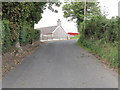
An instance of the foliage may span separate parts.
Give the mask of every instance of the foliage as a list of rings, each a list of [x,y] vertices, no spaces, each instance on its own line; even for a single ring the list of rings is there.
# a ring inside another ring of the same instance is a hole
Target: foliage
[[[40,35],[40,31],[38,30],[36,30],[32,28],[31,27],[28,23],[24,22],[19,33],[21,34],[19,34],[20,36],[19,35],[20,44],[21,46],[29,44],[32,44],[34,41],[39,40]]]
[[[48,4],[48,8],[51,9],[53,10],[51,11],[55,11],[52,7],[53,3],[54,4],[57,6],[61,5],[60,4],[60,2],[56,3],[57,2],[52,3],[54,2],[47,2],[49,3],[45,2],[3,2],[2,5],[2,15],[3,19],[7,19],[11,22],[13,22],[20,23],[20,22],[25,20],[26,21],[27,21],[31,24],[39,23],[37,22],[42,18],[41,14],[43,13],[43,10],[45,10],[47,6],[46,4]]]
[[[2,35],[3,41],[2,39],[3,52],[7,52],[11,50],[11,48],[15,46],[18,41],[20,44],[21,45],[25,45],[29,43],[31,43],[31,44],[35,41],[39,39],[40,35],[40,31],[36,30],[34,30],[34,24],[37,23],[38,23],[38,21],[42,18],[42,14],[45,9],[48,8],[54,12],[58,12],[56,10],[52,8],[52,5],[59,6],[60,6],[60,2],[2,2],[2,16],[3,24],[2,22],[3,26]]]
[[[34,41],[39,40],[40,35],[40,31],[38,30],[33,29],[28,23],[24,22],[23,23],[22,27],[21,25],[21,30],[18,31],[20,31],[19,34],[19,41],[21,46],[29,44],[32,44]],[[4,52],[8,52],[14,47],[15,47],[16,42],[12,39],[12,35],[10,27],[11,27],[10,22],[7,20],[3,20],[2,23],[2,50],[4,54]]]
[[[52,6],[52,5],[56,4],[54,5],[59,6],[60,4],[60,2],[2,2],[2,18],[10,21],[11,27],[12,39],[16,41],[20,41],[18,40],[19,38],[19,31],[21,27],[20,27],[22,24],[22,22],[27,21],[28,24],[31,25],[32,28],[34,28],[34,24],[37,23],[38,23],[38,22],[42,17],[43,9],[44,11],[47,7],[54,12],[55,12],[57,11],[53,9]]]
[[[88,49],[94,53],[105,59],[106,59],[110,62],[110,66],[118,68],[116,67],[118,67],[120,63],[119,64],[118,53],[118,49],[117,45],[118,47],[119,38],[118,36],[120,23],[117,22],[119,22],[119,18],[117,17],[115,18],[114,16],[112,19],[108,19],[104,16],[94,16],[89,20],[85,20],[84,22],[79,24],[79,32],[82,33],[81,37],[78,41],[79,44],[84,47]]]
[[[78,40],[79,44],[85,47],[94,53],[105,59],[106,59],[111,63],[109,64],[113,67],[120,67],[119,65],[120,63],[119,64],[118,53],[118,49],[117,45],[118,47],[119,38],[118,36],[120,23],[117,22],[119,22],[119,18],[117,17],[115,18],[114,16],[112,19],[108,19],[104,16],[93,16],[90,20],[86,20],[86,21],[80,24],[79,25],[79,32],[83,33],[82,34],[80,39]],[[84,23],[86,24],[83,24]]]
[[[88,38],[92,39],[101,40],[101,39],[105,41],[103,42],[107,42],[105,43],[110,42],[118,42],[118,30],[119,32],[118,23],[118,18],[116,17],[117,18],[108,19],[104,16],[93,16],[90,20],[86,20],[84,23],[85,23],[85,26],[81,26],[82,24],[79,25],[79,32],[82,33],[82,37],[84,38]]]
[[[43,2],[39,3],[29,2],[30,3],[26,2],[4,2],[2,3],[3,7],[2,12],[3,19],[6,19],[10,21],[10,22],[12,37],[13,40],[18,40],[19,38],[19,30],[21,25],[23,21],[27,21],[29,25],[30,23],[31,27],[34,27],[34,23],[36,23],[40,20],[42,16],[41,15],[43,11],[44,5],[47,3]]]
[[[84,15],[84,2],[70,2],[72,3],[67,3],[62,7],[64,8],[62,8],[64,13],[64,17],[70,19],[68,20],[72,20],[76,19],[77,20],[77,24],[80,24],[78,23],[83,22],[84,18],[84,17],[89,18],[93,15],[98,14],[100,14],[100,9],[99,11],[98,3],[96,2],[86,2],[86,12],[87,12],[85,17]]]
[[[110,62],[111,66],[116,67],[120,66],[120,64],[118,60],[118,49],[117,45],[119,44],[120,47],[120,40],[119,42],[120,36],[119,38],[120,28],[120,18],[116,17],[114,17],[111,19],[107,19],[105,15],[104,17],[101,13],[100,9],[98,5],[99,4],[95,2],[93,3],[87,2],[86,4],[87,8],[86,10],[86,14],[84,17],[84,2],[68,2],[70,3],[66,3],[63,7],[64,15],[64,17],[69,19],[72,20],[76,19],[78,21],[76,21],[78,28],[78,32],[81,34],[79,39],[78,42],[80,45],[88,49],[94,53],[100,56],[101,57],[106,59]]]
[[[6,20],[3,20],[2,25],[3,23],[2,28],[2,43],[3,47],[2,45],[2,51],[5,52],[9,51],[12,47],[12,41],[13,43],[12,38],[12,36],[10,32],[10,22]]]

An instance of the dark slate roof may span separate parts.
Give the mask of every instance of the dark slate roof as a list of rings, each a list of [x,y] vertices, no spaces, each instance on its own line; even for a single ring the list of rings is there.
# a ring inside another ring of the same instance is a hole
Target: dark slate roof
[[[53,32],[57,27],[58,26],[52,26],[48,27],[38,28],[38,30],[40,30],[42,34],[48,34]]]

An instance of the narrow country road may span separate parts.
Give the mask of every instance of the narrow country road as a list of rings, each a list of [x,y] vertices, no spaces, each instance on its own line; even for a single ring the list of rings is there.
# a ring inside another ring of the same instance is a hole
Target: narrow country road
[[[118,88],[118,80],[117,73],[113,72],[106,68],[105,67],[99,60],[89,53],[88,53],[84,50],[75,44],[76,42],[76,40],[69,40],[67,41],[55,41],[46,43],[38,48],[33,54],[25,58],[24,62],[20,65],[17,66],[16,69],[13,70],[6,75],[3,79],[3,88]]]

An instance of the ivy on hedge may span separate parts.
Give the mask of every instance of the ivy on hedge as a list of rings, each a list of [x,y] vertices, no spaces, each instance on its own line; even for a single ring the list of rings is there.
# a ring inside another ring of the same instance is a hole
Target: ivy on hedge
[[[31,25],[26,22],[22,22],[21,26],[19,30],[19,42],[21,46],[24,46],[28,44],[31,44],[36,41],[39,40],[40,35],[40,31],[35,29],[31,27]],[[10,27],[10,22],[7,20],[3,20],[2,23],[2,51],[5,52],[6,52],[10,51],[14,46],[15,48],[16,43],[13,39],[12,37],[12,33],[10,28],[11,26]]]
[[[9,21],[7,20],[3,20],[2,23],[2,51],[5,52],[9,51],[12,47],[12,39],[11,34]]]
[[[28,44],[32,44],[34,41],[39,40],[40,35],[40,31],[35,29],[31,28],[32,27],[28,24],[23,23],[23,27],[22,25],[19,36],[20,45],[23,46]]]

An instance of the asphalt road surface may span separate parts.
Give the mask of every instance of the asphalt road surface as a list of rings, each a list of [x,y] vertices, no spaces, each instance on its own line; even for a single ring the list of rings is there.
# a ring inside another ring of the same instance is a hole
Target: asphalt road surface
[[[18,65],[15,69],[8,73],[3,79],[3,88],[118,88],[118,77],[117,73],[112,71],[107,68],[94,56],[81,48],[75,44],[76,42],[76,40],[70,40],[66,41],[60,41],[48,42],[39,47],[32,55],[26,57],[22,64]]]

